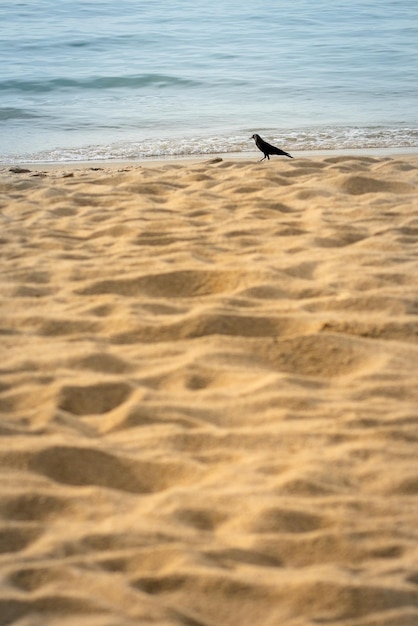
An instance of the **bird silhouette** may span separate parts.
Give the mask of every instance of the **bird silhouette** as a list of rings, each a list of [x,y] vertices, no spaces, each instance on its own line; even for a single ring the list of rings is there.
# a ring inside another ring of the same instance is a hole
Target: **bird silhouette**
[[[264,140],[257,134],[253,134],[251,138],[255,140],[256,147],[265,155],[260,161],[261,162],[266,158],[270,161],[270,155],[280,155],[288,157],[293,158],[290,154],[270,144]]]

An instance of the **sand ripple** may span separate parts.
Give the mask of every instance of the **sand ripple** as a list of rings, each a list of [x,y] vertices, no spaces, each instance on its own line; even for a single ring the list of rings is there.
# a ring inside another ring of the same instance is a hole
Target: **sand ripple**
[[[0,554],[1,570],[0,625],[37,626],[41,624],[230,626],[331,624],[337,626],[416,626],[418,622],[418,472],[416,465],[418,430],[416,367],[418,360],[418,161],[416,157],[380,158],[343,156],[262,163],[220,160],[208,162],[56,169],[18,174],[0,170],[1,272],[0,455]]]

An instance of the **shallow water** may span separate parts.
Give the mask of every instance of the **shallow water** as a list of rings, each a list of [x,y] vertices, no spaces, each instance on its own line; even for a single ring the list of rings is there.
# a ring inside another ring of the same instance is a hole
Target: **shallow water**
[[[418,37],[418,6],[414,0],[370,2],[362,0],[342,0],[335,2],[297,0],[293,3],[257,1],[246,7],[236,0],[215,0],[210,4],[188,0],[146,3],[135,0],[109,0],[101,2],[80,0],[13,2],[6,0],[0,4],[1,41],[0,46],[0,161],[47,161],[99,159],[131,159],[154,156],[253,151],[255,147],[248,137],[255,131],[289,151],[354,148],[418,147],[418,62],[416,48]]]

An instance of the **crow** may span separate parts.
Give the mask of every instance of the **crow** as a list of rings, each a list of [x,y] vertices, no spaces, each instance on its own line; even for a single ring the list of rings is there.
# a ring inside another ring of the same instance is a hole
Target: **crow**
[[[256,147],[265,155],[260,161],[262,161],[266,158],[270,161],[270,155],[282,155],[290,158],[294,158],[290,154],[270,144],[265,141],[257,134],[253,134],[251,138],[255,140]]]

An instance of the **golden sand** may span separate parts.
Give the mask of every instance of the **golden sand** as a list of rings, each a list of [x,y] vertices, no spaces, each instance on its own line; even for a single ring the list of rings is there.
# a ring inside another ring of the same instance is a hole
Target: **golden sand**
[[[99,169],[72,167],[14,173],[4,166],[0,173],[1,262],[0,495],[0,625],[47,626],[416,626],[418,622],[418,156],[374,157],[348,155],[253,162],[245,159],[106,166]]]

